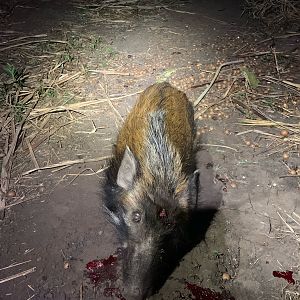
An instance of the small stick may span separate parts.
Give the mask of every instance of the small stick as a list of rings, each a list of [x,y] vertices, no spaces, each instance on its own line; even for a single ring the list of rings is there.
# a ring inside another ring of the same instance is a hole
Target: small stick
[[[300,175],[281,175],[283,176],[279,176],[279,178],[294,177],[300,177]]]
[[[6,267],[1,268],[0,271],[4,270],[18,266],[23,265],[23,264],[31,262],[31,260],[29,260],[19,263],[14,263]]]
[[[283,137],[279,136],[265,132],[258,130],[248,130],[246,131],[237,133],[236,136],[243,135],[249,133],[256,133],[264,135],[269,136],[276,138],[281,138]]]
[[[235,77],[228,88],[224,94],[223,93],[222,99],[225,99],[228,95],[228,94],[230,91],[232,87],[236,81],[239,77]]]
[[[105,157],[100,157],[96,158],[86,159],[70,160],[59,163],[54,164],[42,167],[32,169],[22,173],[22,176],[28,175],[37,171],[49,169],[56,168],[64,166],[71,166],[76,164],[80,164],[92,162],[96,162],[109,159],[112,157],[110,156],[103,156]]]
[[[51,40],[37,40],[33,41],[30,41],[22,43],[9,46],[1,48],[0,47],[0,52],[10,49],[15,48],[26,45],[40,43],[44,42],[48,42],[59,43],[67,44],[69,43],[65,41]]]
[[[27,286],[33,291],[35,291],[33,287],[32,286],[28,284]]]
[[[106,75],[114,75],[127,76],[131,76],[131,74],[129,73],[119,72],[112,70],[87,70],[90,72],[96,73],[100,73]]]
[[[119,112],[114,106],[112,103],[112,101],[108,99],[107,101],[109,105],[120,119],[122,120],[123,123],[124,121],[124,120],[120,113]]]
[[[106,127],[96,127],[94,122],[95,121],[91,120],[93,128],[91,131],[75,131],[75,133],[79,133],[90,134],[96,133],[98,129],[103,129]]]
[[[161,7],[167,10],[179,13],[186,14],[194,15],[197,13],[192,12],[177,10],[171,9],[167,7],[163,7],[165,6]]]
[[[278,84],[282,85],[286,87],[288,87],[292,90],[298,94],[300,94],[299,90],[300,86],[299,84],[293,83],[289,81],[277,79],[270,76],[266,76],[262,78],[268,81],[274,82]]]
[[[210,82],[209,81],[199,84],[193,85],[189,88],[196,88],[204,86],[210,84]],[[217,83],[225,81],[224,79],[219,79],[221,80],[216,80],[215,83]]]
[[[40,35],[25,36],[17,38],[12,39],[7,41],[1,42],[0,45],[7,44],[13,42],[22,40],[30,38],[36,38],[43,37],[47,37],[47,34],[38,34]]]
[[[251,111],[258,116],[264,120],[268,120],[268,118],[261,112],[257,109],[253,107],[251,107],[247,105],[241,101],[236,99],[232,99],[233,102],[250,111]]]
[[[294,87],[300,89],[300,84],[294,83],[286,80],[282,80],[282,82],[286,84]]]
[[[80,288],[80,300],[83,300],[83,283],[81,283]]]
[[[238,49],[234,52],[233,51],[233,55],[235,55],[247,46],[249,45],[247,44],[244,45]]]
[[[300,215],[296,214],[298,213],[292,212],[293,216],[294,214],[300,221]]]
[[[279,216],[283,223],[287,226],[290,231],[290,232],[294,233],[294,229],[288,224],[287,223],[283,218],[277,210],[278,217]]]
[[[9,146],[9,149],[6,155],[3,159],[2,163],[0,179],[1,179],[0,186],[1,191],[0,192],[0,211],[1,211],[6,208],[5,207],[5,199],[4,194],[7,192],[9,184],[11,168],[12,168],[12,159],[17,147],[18,142],[22,132],[23,127],[30,114],[32,110],[36,105],[39,99],[38,97],[34,102],[32,106],[29,108],[27,110],[21,121],[17,126],[17,128],[13,130],[13,135],[12,140]],[[12,127],[15,127],[14,123],[12,119]]]
[[[79,176],[89,176],[96,175],[99,179],[100,177],[96,174],[104,172],[108,167],[105,167],[100,169],[96,171],[95,171],[91,168],[87,168],[76,174],[65,174],[68,176],[74,176],[74,177],[69,183],[69,185],[73,183]],[[92,171],[92,173],[84,174],[83,173],[88,170],[91,171]]]
[[[270,51],[265,51],[261,52],[254,52],[246,53],[238,54],[239,57],[248,57],[259,56],[272,54],[272,52]],[[284,52],[275,52],[278,54],[282,54]]]
[[[200,144],[198,145],[202,146],[217,147],[224,148],[232,150],[236,152],[240,152],[236,149],[225,145],[207,144]]]
[[[104,92],[107,96],[107,101],[109,105],[117,116],[120,118],[123,123],[124,121],[124,119],[123,118],[119,112],[114,106],[111,100],[108,96],[108,92],[107,91],[108,87],[107,86],[106,78],[104,75],[104,79],[105,81],[104,83],[105,85],[106,86],[102,87],[104,91]]]
[[[25,276],[36,271],[36,267],[33,267],[33,268],[23,271],[14,275],[12,275],[2,279],[0,279],[0,284],[13,280],[20,277]]]
[[[141,90],[136,92],[116,97],[111,97],[103,98],[96,100],[92,100],[84,102],[77,103],[71,104],[67,106],[59,106],[51,108],[44,108],[34,109],[30,115],[30,119],[36,118],[48,113],[61,112],[68,110],[74,110],[74,111],[87,106],[91,105],[95,105],[101,103],[107,102],[108,100],[113,101],[118,100],[129,97],[139,94],[143,92],[143,90]]]
[[[271,50],[272,48],[272,51],[274,58],[276,69],[278,76],[279,80],[280,78],[280,73],[278,63],[276,52],[274,48],[272,46]]]
[[[290,37],[295,36],[296,36],[300,35],[300,33],[291,33],[289,34],[278,36],[273,37],[265,39],[257,43],[258,44],[264,43],[265,42],[270,41],[274,39],[281,39]]]
[[[292,222],[295,222],[299,227],[300,225],[300,223],[296,220],[289,214],[285,211],[286,215],[292,220],[294,221]]]
[[[221,64],[217,70],[214,77],[210,83],[209,85],[198,98],[194,103],[194,106],[197,107],[200,102],[206,95],[209,91],[215,82],[222,68],[229,65],[242,63],[245,61],[243,60],[239,60],[235,61],[232,61]]]
[[[32,198],[23,199],[25,200],[20,201],[7,205],[2,208],[0,206],[0,211],[11,207],[15,206],[19,204],[21,204],[34,199],[34,197],[30,197]]]
[[[30,142],[28,138],[25,138],[25,141],[27,146],[32,160],[35,167],[35,168],[39,168],[39,165],[37,161],[33,150]]]

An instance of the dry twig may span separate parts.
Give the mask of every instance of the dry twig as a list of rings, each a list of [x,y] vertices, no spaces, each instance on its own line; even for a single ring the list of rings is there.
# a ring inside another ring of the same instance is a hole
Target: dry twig
[[[36,105],[39,99],[38,96],[37,98],[34,102],[31,107],[27,108],[27,110],[22,119],[20,123],[18,124],[13,132],[13,138],[9,146],[9,149],[4,158],[3,158],[1,170],[1,182],[0,203],[0,211],[2,211],[5,207],[5,196],[8,191],[12,165],[12,159],[14,154],[20,137],[22,132],[23,127],[30,114],[32,110]]]
[[[201,101],[206,95],[209,91],[215,82],[220,72],[223,67],[228,66],[234,64],[239,64],[244,62],[244,60],[238,60],[236,61],[232,61],[221,64],[215,73],[214,78],[212,80],[209,85],[197,99],[194,103],[194,106],[197,108],[198,105]]]
[[[232,150],[236,152],[240,152],[238,150],[232,147],[227,146],[225,145],[209,144],[199,144],[199,146],[203,146],[214,147],[223,148]]]
[[[4,270],[18,266],[31,262],[31,260],[29,260],[19,263],[14,263],[6,267],[0,268],[0,271]]]
[[[8,46],[6,47],[0,48],[0,52],[1,52],[15,48],[16,48],[27,45],[32,44],[47,42],[58,43],[68,44],[69,43],[65,41],[53,40],[33,40],[35,41],[30,41],[17,44]]]
[[[23,271],[14,275],[12,275],[2,279],[0,279],[0,284],[13,280],[20,277],[25,276],[36,271],[36,267],[33,267],[33,268]]]
[[[102,157],[88,159],[84,159],[72,160],[65,161],[58,163],[42,167],[36,168],[34,168],[23,173],[22,174],[23,176],[28,175],[37,171],[50,169],[57,168],[65,166],[71,166],[77,164],[81,164],[85,163],[96,162],[110,159],[112,157],[110,156],[106,156]]]

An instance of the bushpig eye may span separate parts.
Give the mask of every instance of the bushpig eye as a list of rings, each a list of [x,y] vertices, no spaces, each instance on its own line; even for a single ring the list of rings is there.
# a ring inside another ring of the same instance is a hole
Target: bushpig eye
[[[141,221],[141,213],[140,211],[136,211],[132,213],[132,221],[137,223]]]

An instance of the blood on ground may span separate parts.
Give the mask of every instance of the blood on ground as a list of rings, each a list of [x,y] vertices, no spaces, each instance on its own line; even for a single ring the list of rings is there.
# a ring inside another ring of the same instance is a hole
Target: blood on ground
[[[186,289],[188,289],[191,293],[193,297],[193,299],[198,300],[235,300],[235,298],[229,294],[227,293],[220,293],[212,290],[208,288],[204,288],[197,285],[186,282]]]
[[[111,255],[107,258],[98,260],[94,260],[86,264],[86,268],[88,271],[88,275],[87,275],[93,284],[97,285],[104,282],[109,281],[113,281],[113,282],[117,280],[117,256]]]
[[[273,271],[273,276],[278,278],[282,278],[286,280],[287,282],[291,284],[295,284],[295,281],[292,275],[293,275],[293,272],[291,271],[282,272],[280,271]]]
[[[122,295],[120,289],[114,286],[113,285],[118,278],[117,273],[117,265],[118,261],[117,259],[117,255],[111,255],[107,258],[97,260],[93,260],[86,264],[87,276],[95,286],[99,285],[106,282],[106,286],[103,291],[103,295],[106,297],[114,297],[121,300],[126,300]]]

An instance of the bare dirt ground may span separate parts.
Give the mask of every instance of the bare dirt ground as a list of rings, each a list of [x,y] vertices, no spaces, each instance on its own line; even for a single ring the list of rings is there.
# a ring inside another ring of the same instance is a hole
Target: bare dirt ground
[[[193,103],[209,85],[220,63],[244,60],[223,67],[217,79],[197,107],[196,118],[202,145],[198,155],[201,188],[200,197],[202,206],[219,209],[202,242],[185,255],[164,285],[151,299],[300,299],[300,201],[299,182],[300,146],[299,32],[282,33],[280,38],[271,39],[241,15],[240,3],[236,1],[183,1],[178,3],[153,1],[104,1],[100,3],[84,1],[29,1],[15,3],[5,16],[0,26],[0,51],[1,65],[6,71],[1,74],[2,87],[0,152],[2,170],[11,144],[22,121],[26,115],[14,156],[11,180],[6,199],[5,217],[0,222],[0,299],[123,299],[121,295],[105,288],[109,282],[94,286],[86,275],[86,264],[92,260],[106,258],[116,252],[119,246],[116,233],[105,217],[101,202],[101,188],[102,176],[117,130],[141,91],[153,82],[166,80],[185,92]],[[274,273],[292,271],[290,280],[273,276],[289,273]]]

